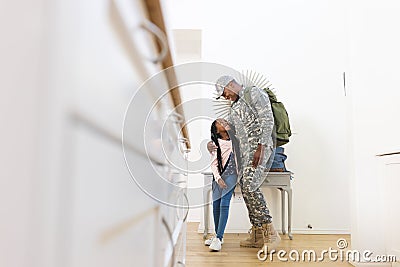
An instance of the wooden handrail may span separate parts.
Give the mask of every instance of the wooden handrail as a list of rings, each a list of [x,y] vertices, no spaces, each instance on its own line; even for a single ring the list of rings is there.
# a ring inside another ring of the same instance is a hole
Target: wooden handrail
[[[161,4],[159,0],[143,0],[145,7],[148,12],[149,20],[157,26],[160,30],[164,32],[168,39],[162,11]],[[185,117],[183,109],[181,105],[182,102],[181,97],[179,90],[179,87],[176,86],[177,82],[175,71],[172,68],[167,71],[167,79],[168,83],[172,89],[170,91],[170,95],[172,99],[174,105],[178,113]],[[162,67],[165,69],[173,66],[173,62],[171,53],[172,52],[168,51],[166,56],[162,62]],[[188,149],[191,148],[187,129],[184,118],[181,124],[182,133],[186,140],[185,144]],[[157,47],[158,51],[161,51],[161,45],[157,42]]]

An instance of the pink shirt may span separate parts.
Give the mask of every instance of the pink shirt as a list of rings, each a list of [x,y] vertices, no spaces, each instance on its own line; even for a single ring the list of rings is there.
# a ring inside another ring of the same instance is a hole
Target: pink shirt
[[[233,150],[232,149],[232,142],[233,141],[229,140],[218,139],[219,144],[221,149],[222,163],[223,165],[221,166],[225,166],[230,154]],[[215,150],[212,154],[212,158],[211,169],[216,181],[221,178],[221,177],[218,170],[218,164],[217,153]]]

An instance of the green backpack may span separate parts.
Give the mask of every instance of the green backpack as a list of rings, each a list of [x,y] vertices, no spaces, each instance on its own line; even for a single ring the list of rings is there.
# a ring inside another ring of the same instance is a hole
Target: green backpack
[[[268,94],[274,118],[275,130],[275,134],[277,142],[276,146],[280,146],[285,144],[289,142],[289,137],[291,136],[291,132],[288,114],[282,102],[277,101],[276,95],[268,88],[264,88],[263,91]],[[248,104],[250,100],[250,90],[251,86],[244,89],[244,99]]]

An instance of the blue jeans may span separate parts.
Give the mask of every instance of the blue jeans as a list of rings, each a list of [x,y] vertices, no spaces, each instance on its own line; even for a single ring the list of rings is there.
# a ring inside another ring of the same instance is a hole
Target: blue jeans
[[[284,161],[285,161],[287,157],[284,153],[284,148],[282,147],[276,147],[275,150],[274,157],[271,168],[279,168],[285,170],[283,171],[287,171],[286,167],[285,166]]]
[[[222,240],[226,226],[228,218],[229,212],[230,202],[237,180],[237,175],[232,175],[222,176],[222,178],[228,187],[222,190],[215,180],[213,181],[212,185],[213,207],[213,213],[215,229],[216,237]]]

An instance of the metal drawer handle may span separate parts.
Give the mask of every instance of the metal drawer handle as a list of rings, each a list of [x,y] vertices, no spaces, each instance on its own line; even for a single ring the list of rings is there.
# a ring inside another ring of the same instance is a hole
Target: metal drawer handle
[[[179,213],[179,209],[186,209],[186,211],[185,215],[183,219],[183,222],[186,222],[189,210],[189,203],[187,195],[184,191],[183,194],[183,196],[185,200],[186,204],[187,205],[180,207],[179,205],[176,210],[177,215],[176,213],[178,219],[180,219]]]
[[[188,215],[189,209],[189,203],[188,198],[186,193],[184,193],[184,197],[186,201],[187,205],[186,207],[187,207],[185,216],[183,220],[183,222],[187,222],[186,221]]]
[[[167,38],[164,32],[158,27],[153,23],[148,20],[144,20],[144,21],[140,26],[140,27],[156,36],[160,42],[161,48],[159,55],[158,55],[153,58],[146,58],[149,60],[153,63],[158,63],[163,61],[167,55],[168,51],[168,43]]]
[[[179,124],[183,122],[184,121],[184,117],[180,114],[175,111],[172,111],[170,115],[170,120],[174,122]]]
[[[181,138],[178,138],[178,142],[183,143],[187,143],[188,141],[188,139],[183,137],[179,137]]]
[[[172,233],[169,226],[168,225],[164,217],[162,217],[162,223],[166,229],[168,233],[170,241],[171,241],[171,245],[172,251],[171,259],[175,259],[175,249]],[[170,263],[171,261],[171,267],[173,267],[173,262],[175,261],[171,260]]]

